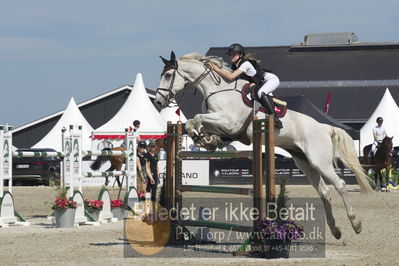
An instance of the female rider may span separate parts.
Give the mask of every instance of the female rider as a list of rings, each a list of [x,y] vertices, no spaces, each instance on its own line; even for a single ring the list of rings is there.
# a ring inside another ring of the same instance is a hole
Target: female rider
[[[260,89],[258,90],[257,94],[260,100],[260,102],[265,109],[268,114],[274,114],[274,109],[267,95],[276,90],[280,83],[279,78],[275,75],[271,73],[263,71],[260,66],[257,60],[251,56],[246,54],[243,46],[237,43],[230,45],[227,52],[229,56],[230,61],[233,63],[231,68],[234,72],[230,72],[220,68],[212,63],[208,63],[208,66],[224,78],[231,81],[239,77],[257,85]],[[274,115],[275,120],[275,124],[276,128],[283,128],[281,121]]]

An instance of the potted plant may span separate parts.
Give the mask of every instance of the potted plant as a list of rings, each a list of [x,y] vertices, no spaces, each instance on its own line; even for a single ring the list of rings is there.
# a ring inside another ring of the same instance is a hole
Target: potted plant
[[[261,221],[259,230],[260,234],[260,238],[264,241],[264,254],[266,258],[289,258],[289,253],[291,241],[297,239],[301,238],[303,228],[292,220],[286,220],[280,223],[276,221],[266,218]]]
[[[103,208],[104,202],[100,200],[91,200],[85,199],[84,202],[85,206],[85,210],[90,214],[95,221],[98,221],[100,212]]]
[[[292,240],[299,239],[301,238],[303,231],[303,227],[291,219],[281,220],[279,215],[278,218],[274,220],[267,218],[261,220],[258,230],[260,234],[260,239],[263,240],[264,246],[264,254],[266,258],[288,258],[289,256],[290,245]],[[286,192],[286,179],[283,179],[280,185],[280,192],[278,196],[277,203],[277,212],[279,214],[281,209],[286,207],[286,203],[288,199]]]
[[[137,192],[138,196],[139,200],[145,201],[143,200],[147,199],[145,197],[145,193],[138,191]]]
[[[72,200],[67,199],[66,194],[66,190],[61,190],[59,195],[56,198],[52,207],[57,227],[65,228],[70,227],[74,227],[75,221],[75,213],[77,206],[76,202],[70,201]]]
[[[126,208],[126,204],[125,204],[123,199],[118,199],[114,200],[111,200],[111,210],[114,218],[117,218],[121,220],[124,218],[124,211]]]

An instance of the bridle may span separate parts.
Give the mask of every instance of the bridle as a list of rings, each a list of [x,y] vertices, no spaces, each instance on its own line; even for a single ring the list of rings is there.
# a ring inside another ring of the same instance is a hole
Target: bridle
[[[162,72],[161,77],[167,72],[173,69],[172,78],[168,88],[157,88],[155,95],[159,94],[166,102],[169,106],[175,99],[175,93],[173,92],[174,82],[176,77],[176,73],[185,80],[188,80],[178,71],[178,65],[177,61],[172,65],[165,65],[165,66]],[[215,85],[220,85],[221,81],[221,77],[215,73],[213,69],[208,66],[210,60],[204,59],[205,60],[200,60],[204,65],[205,70],[192,82],[189,81],[188,88],[195,88],[194,96],[197,90],[197,86],[206,76],[211,75],[212,80],[214,81]],[[165,94],[160,93],[160,91],[165,91]],[[180,97],[184,96],[182,94]],[[187,90],[189,89],[185,89],[185,91]]]
[[[173,69],[172,78],[171,82],[170,83],[169,88],[158,88],[156,89],[155,98],[158,93],[166,102],[168,106],[174,99],[175,97],[175,95],[173,92],[173,88],[176,75],[177,72],[184,80],[184,78],[177,69],[177,60],[175,66],[165,66],[161,74],[161,78],[168,71]],[[160,93],[160,91],[165,91],[168,93],[164,94]]]

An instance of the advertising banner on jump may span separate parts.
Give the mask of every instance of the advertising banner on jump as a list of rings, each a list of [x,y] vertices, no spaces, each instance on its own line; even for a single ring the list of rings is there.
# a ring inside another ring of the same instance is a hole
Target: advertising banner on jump
[[[218,160],[212,160],[210,163],[209,173],[211,182],[210,181],[211,185],[231,183],[234,184],[250,184],[252,181],[252,161],[248,159],[220,159]]]
[[[182,173],[183,171],[182,184],[185,185],[205,185],[203,186],[209,185],[209,160],[184,160],[182,164]],[[166,161],[161,159],[158,163],[160,177],[164,177],[166,174]]]

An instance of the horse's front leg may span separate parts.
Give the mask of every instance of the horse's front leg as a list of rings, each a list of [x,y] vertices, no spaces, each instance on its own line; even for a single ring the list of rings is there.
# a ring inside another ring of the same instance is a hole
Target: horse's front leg
[[[185,128],[189,137],[193,140],[195,145],[197,146],[197,143],[199,143],[200,139],[198,132],[196,130],[195,126],[194,119],[188,119],[186,122]]]
[[[208,130],[210,128],[226,128],[226,124],[229,125],[228,119],[221,113],[214,112],[216,113],[198,114],[191,121],[186,123],[186,129],[188,132],[190,137],[193,137],[190,135],[189,128],[193,133],[194,131],[197,138],[193,139],[196,145],[196,146],[203,147],[209,150],[213,150],[223,145],[223,143],[218,135],[209,135]]]

